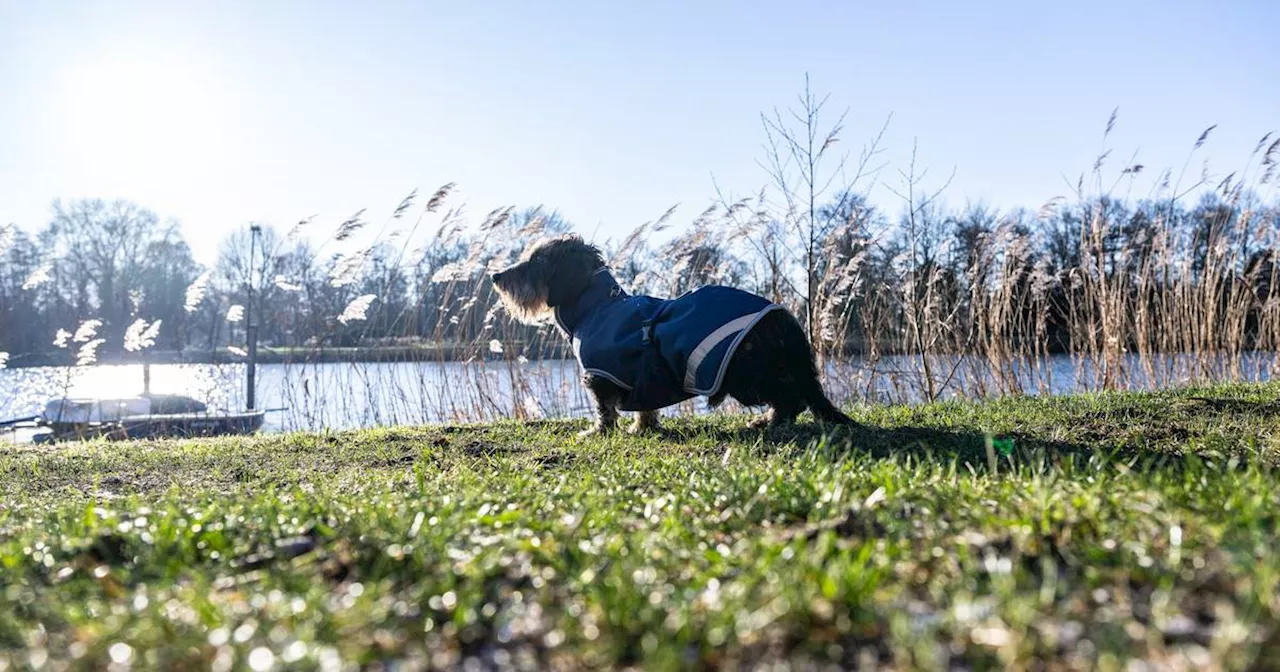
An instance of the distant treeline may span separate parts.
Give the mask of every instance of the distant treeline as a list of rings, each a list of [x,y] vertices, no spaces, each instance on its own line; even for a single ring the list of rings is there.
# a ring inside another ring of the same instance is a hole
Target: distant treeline
[[[436,237],[412,253],[384,242],[359,251],[361,268],[353,282],[336,277],[351,255],[319,256],[313,245],[264,226],[256,265],[250,270],[248,227],[224,240],[217,263],[209,270],[194,262],[177,226],[132,203],[86,200],[55,204],[53,220],[33,237],[21,229],[10,229],[0,279],[0,350],[10,352],[9,366],[74,362],[74,342],[61,349],[53,345],[59,328],[73,333],[84,320],[101,319],[99,359],[139,361],[143,354],[123,351],[125,330],[138,317],[163,323],[150,356],[170,361],[208,361],[241,356],[224,350],[245,346],[245,319],[228,322],[249,303],[249,277],[254,278],[253,312],[264,362],[291,359],[463,360],[486,352],[493,339],[530,358],[565,353],[544,341],[547,331],[510,323],[499,310],[484,268],[509,261],[524,244],[539,235],[572,230],[560,217],[536,209],[508,213],[506,220],[479,233]],[[1244,340],[1256,346],[1258,312],[1272,298],[1277,214],[1275,206],[1242,207],[1209,193],[1191,208],[1154,201],[1128,205],[1108,198],[1038,214],[1025,209],[1002,213],[978,207],[950,214],[934,207],[917,213],[914,222],[892,222],[861,200],[822,243],[815,275],[829,298],[815,339],[835,354],[913,352],[912,316],[905,309],[927,299],[926,312],[970,332],[982,326],[974,293],[996,289],[1027,298],[1010,303],[1009,323],[1041,320],[1047,353],[1071,349],[1073,308],[1084,304],[1085,278],[1147,273],[1146,283],[1124,283],[1136,301],[1141,285],[1149,292],[1178,281],[1246,287]],[[705,220],[656,250],[639,239],[624,241],[626,258],[614,259],[615,272],[634,290],[673,295],[704,284],[729,282],[789,304],[804,318],[808,309],[790,274],[772,268],[769,258],[717,231]],[[359,296],[375,295],[363,319],[339,321],[346,307]],[[188,288],[208,272],[205,296],[188,311]],[[930,342],[935,350],[964,350],[968,339],[951,337]],[[1027,315],[1033,294],[1044,295],[1044,315]],[[489,250],[500,228],[509,245]],[[351,348],[369,348],[363,357]]]

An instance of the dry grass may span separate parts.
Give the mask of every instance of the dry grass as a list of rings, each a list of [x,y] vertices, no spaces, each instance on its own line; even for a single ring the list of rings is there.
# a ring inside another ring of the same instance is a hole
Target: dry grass
[[[1141,197],[1145,168],[1135,163],[1109,170],[1105,151],[1070,194],[1032,211],[947,210],[941,203],[947,179],[934,186],[914,161],[888,189],[902,200],[896,221],[867,199],[884,168],[877,163],[883,128],[851,162],[836,153],[844,119],[823,126],[824,100],[806,92],[798,109],[764,117],[766,169],[773,183],[754,197],[734,200],[722,194],[686,227],[674,227],[675,207],[617,240],[602,241],[617,276],[632,292],[671,296],[710,283],[741,285],[786,306],[805,322],[836,397],[898,401],[1113,389],[1147,389],[1179,384],[1267,379],[1280,363],[1279,216],[1273,181],[1280,143],[1264,136],[1246,167],[1218,181],[1163,172]],[[486,272],[513,259],[534,239],[571,228],[554,211],[498,208],[473,225],[449,183],[420,202],[416,191],[398,203],[380,226],[369,226],[362,209],[314,248],[297,242],[309,219],[279,237],[270,232],[267,255],[253,266],[233,254],[221,276],[201,274],[184,295],[191,321],[211,314],[211,328],[231,353],[244,353],[245,324],[231,320],[252,279],[254,322],[277,328],[271,346],[297,354],[286,362],[279,402],[290,407],[294,427],[563,415],[585,402],[572,375],[565,376],[563,337],[548,325],[519,325],[503,312]],[[434,363],[409,373],[384,361],[351,363],[336,375],[324,349],[388,344],[433,352]],[[102,339],[76,340],[81,363],[92,363]],[[1208,130],[1192,146],[1188,165],[1209,138]]]

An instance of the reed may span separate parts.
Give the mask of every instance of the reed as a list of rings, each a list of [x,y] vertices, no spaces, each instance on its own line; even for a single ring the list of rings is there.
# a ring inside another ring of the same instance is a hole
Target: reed
[[[1106,147],[1117,118],[1107,121],[1103,150],[1069,195],[1033,209],[946,208],[947,179],[933,180],[912,161],[887,188],[899,198],[897,213],[871,203],[870,190],[881,178],[882,127],[856,155],[837,155],[845,117],[824,126],[825,101],[806,90],[796,109],[763,117],[765,168],[772,184],[748,198],[730,198],[717,187],[714,202],[682,225],[675,207],[617,239],[600,240],[619,279],[635,293],[674,295],[705,284],[733,284],[759,293],[791,309],[807,326],[828,387],[840,401],[920,401],[1270,379],[1280,361],[1280,212],[1274,184],[1280,141],[1264,135],[1245,166],[1221,179],[1167,170],[1154,176],[1138,162],[1111,167]],[[265,226],[266,254],[252,266],[232,240],[217,267],[196,273],[178,297],[182,317],[160,320],[142,296],[118,330],[92,314],[55,326],[44,338],[81,366],[91,365],[124,332],[131,353],[154,348],[168,332],[207,335],[209,345],[239,356],[245,352],[243,314],[249,283],[266,348],[284,360],[271,403],[290,407],[286,426],[308,428],[575,415],[588,406],[562,338],[550,324],[520,325],[503,312],[487,276],[538,237],[573,229],[558,213],[542,208],[498,208],[472,219],[449,182],[422,199],[416,190],[396,204],[377,227],[364,209],[340,223],[328,237],[309,244],[300,233],[318,224],[305,218],[281,236]],[[50,306],[72,259],[51,250],[11,272],[12,284]],[[367,361],[333,364],[326,351],[364,347]],[[1186,166],[1196,160],[1211,136],[1212,127],[1191,143]],[[0,244],[15,249],[15,231],[0,228]],[[238,370],[235,364],[211,367],[228,379]],[[702,405],[690,401],[672,412],[696,412]],[[16,353],[0,353],[0,364],[14,365]]]

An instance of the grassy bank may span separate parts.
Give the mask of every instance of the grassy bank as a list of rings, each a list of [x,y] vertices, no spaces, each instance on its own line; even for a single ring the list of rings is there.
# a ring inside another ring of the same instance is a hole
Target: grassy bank
[[[579,423],[506,424],[154,443],[0,448],[0,667],[101,668],[113,660],[141,668],[312,668],[399,661],[402,669],[460,665],[471,657],[487,666],[750,666],[782,659],[804,663],[876,663],[905,668],[1028,666],[1034,660],[1060,661],[1058,667],[1123,669],[1131,657],[1179,667],[1239,669],[1280,658],[1280,557],[1274,547],[1280,500],[1275,463],[1280,447],[1280,385],[1223,387],[1154,395],[1132,394],[853,410],[865,427],[828,438],[807,426],[765,435],[746,430],[744,417],[675,422],[663,436],[576,439]]]

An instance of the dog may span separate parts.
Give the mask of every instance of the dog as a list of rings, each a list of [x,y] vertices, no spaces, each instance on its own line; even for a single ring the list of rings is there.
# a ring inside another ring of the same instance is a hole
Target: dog
[[[507,311],[521,323],[540,324],[550,317],[570,341],[595,407],[595,423],[581,435],[607,433],[616,428],[620,410],[637,412],[631,433],[659,429],[658,410],[696,396],[706,396],[713,409],[729,395],[746,407],[769,406],[768,412],[750,422],[752,427],[774,427],[790,423],[807,407],[819,421],[842,425],[855,424],[828,399],[819,382],[814,357],[803,329],[792,313],[762,297],[727,286],[705,286],[673,299],[628,295],[611,274],[600,250],[573,233],[545,239],[528,248],[517,263],[491,274],[490,278]]]

